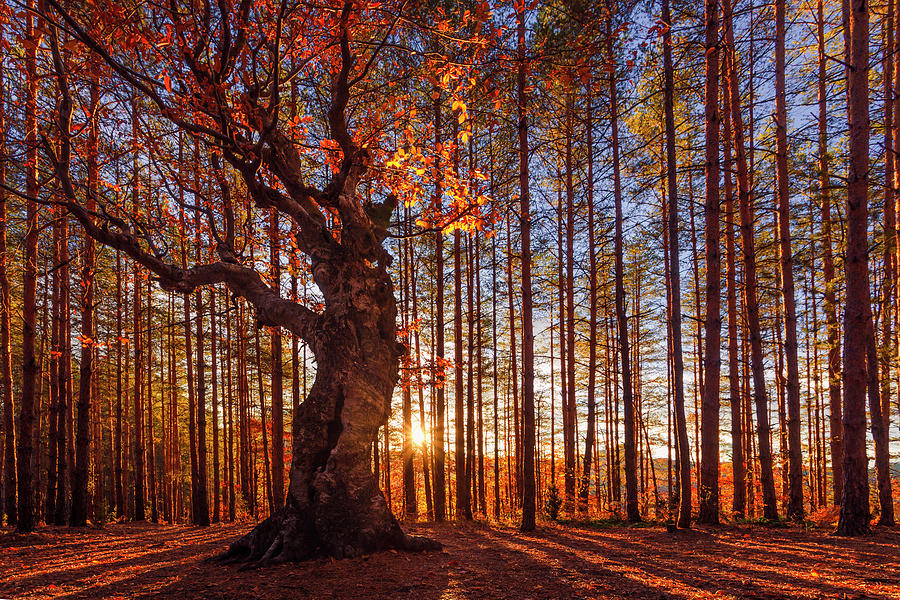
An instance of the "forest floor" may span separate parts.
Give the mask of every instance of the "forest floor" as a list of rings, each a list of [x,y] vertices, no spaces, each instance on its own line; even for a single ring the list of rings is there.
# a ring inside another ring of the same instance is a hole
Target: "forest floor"
[[[791,598],[900,599],[900,531],[883,530],[859,539],[833,538],[826,530],[733,526],[668,533],[663,526],[543,525],[533,534],[520,534],[513,529],[479,524],[407,524],[407,531],[436,538],[444,544],[444,551],[413,554],[388,552],[342,561],[321,560],[248,571],[203,561],[224,550],[231,541],[250,528],[249,524],[214,525],[208,528],[129,523],[108,525],[101,529],[42,528],[30,535],[0,532],[0,598],[223,598],[408,599],[412,600],[514,598],[518,600],[560,599]]]

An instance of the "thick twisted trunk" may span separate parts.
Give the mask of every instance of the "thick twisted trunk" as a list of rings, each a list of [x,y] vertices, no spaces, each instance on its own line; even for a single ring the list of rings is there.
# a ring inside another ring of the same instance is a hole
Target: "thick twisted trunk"
[[[285,506],[235,543],[221,558],[227,561],[245,561],[254,565],[301,560],[321,555],[342,558],[388,549],[420,550],[440,548],[435,542],[405,535],[389,508],[370,468],[370,449],[379,429],[389,416],[391,395],[398,378],[399,355],[404,349],[396,340],[396,311],[391,284],[383,268],[355,262],[336,267],[334,262],[313,269],[328,305],[312,343],[317,365],[316,380],[295,418],[290,483]]]

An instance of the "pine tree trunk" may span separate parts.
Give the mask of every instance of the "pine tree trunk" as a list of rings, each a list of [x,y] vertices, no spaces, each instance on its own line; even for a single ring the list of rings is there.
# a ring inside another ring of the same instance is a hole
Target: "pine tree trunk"
[[[733,168],[731,157],[732,134],[729,114],[726,101],[722,114],[724,134],[724,172],[725,206],[726,270],[727,292],[729,384],[729,402],[731,409],[732,470],[733,490],[732,512],[735,518],[743,518],[746,514],[746,463],[743,439],[743,424],[738,329],[739,331],[737,304],[737,264],[734,231],[735,215],[733,182],[731,172]],[[723,72],[725,65],[727,61],[723,61]]]
[[[124,517],[126,513],[123,479],[124,470],[123,463],[123,372],[122,368],[123,346],[123,325],[122,302],[124,297],[122,283],[123,268],[121,258],[121,252],[117,250],[116,255],[116,349],[116,385],[115,422],[113,439],[114,479],[116,518],[120,519]]]
[[[133,295],[134,299],[133,312],[133,325],[132,338],[134,354],[133,409],[134,428],[132,433],[134,476],[134,495],[135,499],[134,516],[135,521],[145,521],[145,494],[144,483],[145,479],[143,405],[143,370],[142,299],[142,284],[143,274],[135,263],[133,274]]]
[[[60,227],[62,220],[62,208],[54,211],[52,231],[53,247],[53,273],[49,280],[51,309],[50,324],[50,353],[48,373],[49,377],[48,430],[49,430],[47,460],[47,480],[45,504],[45,519],[50,522],[54,520],[59,472],[64,473],[64,440],[60,446],[59,438],[60,434],[64,435],[64,429],[61,433],[59,428],[65,421],[59,417],[61,405],[60,381],[64,382],[64,378],[59,378],[60,358],[62,354],[61,332],[64,328],[60,299],[61,253],[62,239]],[[63,451],[62,458],[63,471],[58,470],[57,452]],[[65,491],[60,494],[65,498]]]
[[[212,356],[211,369],[212,399],[212,432],[213,438],[212,442],[213,486],[213,508],[212,523],[220,522],[221,516],[220,460],[219,427],[219,370],[217,362],[220,356],[217,327],[218,317],[216,306],[216,295],[214,291],[209,293],[210,321],[210,355]],[[283,435],[280,435],[279,439],[283,450]],[[281,362],[280,357],[276,364]],[[281,472],[283,477],[283,464]]]
[[[3,488],[6,496],[0,500],[4,503],[4,511],[0,513],[0,519],[5,512],[7,525],[17,524],[17,511],[16,496],[17,484],[16,461],[16,434],[13,403],[10,334],[11,302],[8,271],[7,240],[8,197],[6,187],[7,148],[5,135],[0,135],[0,381],[3,409],[3,454],[0,458],[3,462]],[[6,131],[6,75],[4,61],[5,57],[0,54],[0,131]],[[3,36],[2,23],[0,25],[0,40]]]
[[[794,291],[793,256],[791,245],[790,216],[790,191],[788,187],[787,140],[787,115],[785,91],[785,0],[775,0],[776,40],[775,46],[776,142],[776,174],[777,180],[779,244],[782,281],[782,296],[785,331],[784,349],[786,361],[787,412],[789,479],[789,493],[786,512],[789,519],[800,521],[804,517],[803,494],[803,465],[801,443],[800,402],[800,389],[798,355],[796,302]]]
[[[823,274],[825,286],[823,307],[826,317],[827,343],[828,351],[830,451],[832,464],[833,494],[835,504],[839,503],[842,494],[843,472],[841,459],[843,452],[841,384],[841,352],[840,329],[836,307],[836,290],[837,284],[833,257],[831,209],[827,119],[827,91],[824,19],[824,0],[817,0],[817,37],[818,59],[817,93],[818,109],[818,140],[817,153],[819,176],[819,191],[821,206],[823,257]]]
[[[463,341],[462,312],[462,259],[461,234],[459,229],[454,229],[453,235],[454,251],[454,384],[455,426],[455,456],[456,490],[456,511],[457,519],[463,518],[468,520],[472,519],[466,464],[465,406],[464,387]]]
[[[680,261],[679,254],[678,211],[674,125],[671,107],[667,110],[666,173],[668,210],[666,224],[669,246],[670,300],[670,330],[672,341],[674,404],[678,463],[679,501],[677,527],[690,528],[691,508],[690,453],[684,407],[681,296]],[[624,302],[619,299],[622,278],[621,259],[621,191],[616,192],[616,261],[617,311],[620,331],[619,342],[622,354],[623,388],[625,404],[625,453],[626,495],[633,498],[634,493],[626,490],[634,488],[634,463],[633,451],[634,441],[633,402],[631,397],[630,370],[627,360],[628,337],[625,328]],[[665,95],[669,100],[667,104],[672,104],[674,84],[671,51],[670,27],[664,32],[669,42],[664,44]],[[663,22],[671,23],[669,0],[663,0]],[[618,164],[618,147],[615,120],[613,115],[614,144],[613,148],[614,162]],[[631,513],[637,514],[637,505],[635,497],[632,505],[627,506],[629,520],[636,520]],[[618,177],[614,175],[615,189],[619,190]],[[632,455],[629,464],[629,451]]]
[[[474,284],[473,236],[469,233],[466,237],[465,247],[467,304],[466,311],[466,338],[467,342],[466,363],[467,368],[466,381],[466,478],[469,485],[469,494],[471,510],[474,514],[477,507],[477,476],[475,472],[475,462],[476,458],[475,445],[475,391],[474,387],[475,345],[474,302],[475,291]]]
[[[719,441],[720,375],[721,360],[720,355],[721,325],[720,296],[721,263],[720,259],[719,150],[720,123],[718,114],[719,60],[719,8],[717,0],[706,0],[706,62],[705,119],[706,130],[705,147],[705,244],[706,254],[705,373],[702,398],[700,482],[699,495],[700,509],[698,519],[700,523],[715,524],[719,523]],[[671,125],[674,139],[674,119],[667,112],[667,129]],[[667,90],[672,82],[667,81]],[[674,156],[674,143],[671,152]]]
[[[196,344],[196,376],[197,386],[196,390],[197,470],[196,507],[194,508],[195,524],[205,526],[210,524],[208,496],[208,455],[207,440],[205,355],[203,326],[204,318],[204,310],[202,292],[198,289],[195,293]],[[203,260],[201,248],[201,213],[199,205],[195,211],[195,258],[198,264]],[[201,185],[199,145],[195,143],[194,160],[194,185],[198,191]],[[195,194],[195,202],[199,202],[199,196]]]
[[[776,521],[778,517],[775,491],[768,410],[768,399],[766,390],[759,311],[756,268],[756,255],[753,228],[753,195],[744,140],[744,130],[738,83],[739,77],[730,6],[727,0],[723,3],[729,66],[728,74],[729,101],[734,132],[739,192],[740,223],[744,268],[744,307],[746,312],[750,346],[750,362],[753,384],[753,395],[757,418],[757,430],[759,441],[760,479],[763,492],[764,518]]]
[[[284,504],[284,414],[283,381],[282,335],[280,328],[273,328],[271,332],[270,343],[272,367],[271,381],[272,397],[272,466],[273,510],[279,510]],[[273,210],[270,214],[269,230],[270,246],[270,264],[272,280],[276,288],[280,291],[281,287],[279,224],[278,213]]]
[[[845,266],[847,287],[844,323],[843,376],[844,397],[843,410],[843,490],[837,534],[848,536],[858,535],[869,531],[869,489],[866,450],[866,386],[867,382],[866,347],[870,309],[870,294],[868,271],[868,190],[869,148],[868,73],[869,15],[866,0],[850,0],[849,27],[845,36],[849,36],[848,103],[849,135],[849,164],[846,215],[847,219],[846,256]]]
[[[36,104],[38,88],[36,54],[40,36],[37,32],[40,28],[40,24],[34,14],[35,6],[34,0],[26,0],[26,39],[30,42],[25,44],[25,104],[24,127],[26,162],[26,210],[22,304],[23,325],[22,332],[22,381],[16,453],[17,485],[17,531],[30,533],[35,527],[33,444],[35,413],[37,403],[35,391],[39,368],[35,355],[37,257],[39,208],[35,199],[39,192],[37,178],[37,135]]]
[[[156,467],[156,449],[154,431],[153,377],[154,373],[153,358],[153,298],[151,282],[148,278],[146,290],[146,329],[147,333],[146,372],[146,412],[147,424],[146,439],[148,474],[148,494],[151,508],[150,519],[153,523],[159,523],[157,474]]]
[[[447,515],[445,450],[444,441],[445,431],[444,427],[446,406],[445,401],[445,354],[444,295],[444,254],[442,233],[435,233],[435,261],[436,307],[436,322],[435,329],[436,345],[432,376],[435,385],[435,408],[433,437],[434,441],[434,492],[435,520],[439,522],[444,521]],[[436,95],[433,106],[433,113],[436,147],[441,147],[441,106],[439,92],[435,91]],[[442,203],[442,193],[441,182],[438,178],[435,188],[434,209],[440,212]],[[435,171],[440,172],[439,154],[436,160]]]
[[[522,290],[522,321],[523,325],[522,344],[522,408],[523,412],[522,467],[523,471],[521,532],[535,529],[535,454],[534,343],[532,312],[531,252],[531,229],[529,175],[529,153],[527,112],[525,22],[524,3],[520,3],[516,11],[517,23],[517,98],[519,173],[521,260]]]
[[[570,514],[574,513],[576,460],[575,455],[576,440],[575,353],[574,275],[574,223],[575,219],[572,146],[573,128],[573,92],[567,89],[565,104],[565,224],[565,308],[563,315],[565,326],[565,337],[567,362],[565,371],[561,373],[566,391],[566,402],[563,408],[566,414],[564,471],[565,511]]]
[[[79,382],[78,413],[75,443],[76,448],[72,492],[72,510],[69,525],[86,526],[88,507],[89,453],[91,442],[92,389],[94,381],[94,364],[96,329],[94,319],[94,285],[95,251],[93,238],[85,232],[83,240],[84,247],[82,261],[81,284],[81,352]],[[92,68],[89,111],[91,116],[89,125],[87,167],[88,188],[86,208],[90,212],[96,209],[95,199],[98,187],[98,127],[95,110],[99,101],[100,91],[96,73]]]
[[[878,348],[878,364],[882,376],[878,379],[880,408],[877,412],[881,415],[883,424],[876,439],[876,467],[881,513],[879,519],[879,525],[894,526],[894,517],[889,460],[889,437],[891,386],[891,358],[894,342],[892,296],[897,274],[896,255],[896,234],[897,222],[893,183],[895,154],[897,149],[893,144],[894,129],[893,116],[893,87],[895,10],[893,1],[889,1],[885,24],[885,44],[883,56],[884,75],[885,169],[884,202],[884,238],[881,310],[881,344]],[[877,411],[871,411],[873,418],[873,438],[876,431],[874,416]]]
[[[56,372],[58,400],[56,429],[57,455],[57,485],[56,504],[54,514],[54,524],[65,525],[68,519],[70,507],[70,490],[72,486],[72,471],[74,464],[74,452],[72,423],[73,417],[73,406],[71,368],[71,325],[69,300],[70,294],[70,280],[68,244],[63,242],[69,238],[68,221],[64,218],[60,218],[59,273],[59,310],[58,323],[60,339],[60,351],[58,367]]]
[[[407,356],[405,362],[407,373],[407,380],[402,387],[402,399],[401,414],[403,425],[403,444],[402,448],[404,505],[406,515],[412,518],[416,518],[417,512],[414,461],[414,443],[412,437],[412,395],[411,386],[413,382],[409,369],[411,357]],[[411,268],[409,253],[410,240],[403,240],[400,244],[400,251],[401,255],[400,268],[401,295],[403,306],[404,328],[407,337],[405,341],[409,346],[411,340],[405,316],[410,314],[410,297],[409,272]]]
[[[586,108],[586,125],[587,177],[588,237],[589,317],[588,330],[587,429],[585,439],[585,448],[580,490],[580,503],[587,514],[589,509],[588,504],[590,479],[596,433],[596,401],[597,333],[598,294],[597,283],[597,252],[595,242],[595,219],[593,189],[594,185],[593,134],[593,119],[591,81],[587,85]],[[599,486],[596,491],[599,498],[600,492]],[[553,438],[553,432],[551,427],[551,441]]]

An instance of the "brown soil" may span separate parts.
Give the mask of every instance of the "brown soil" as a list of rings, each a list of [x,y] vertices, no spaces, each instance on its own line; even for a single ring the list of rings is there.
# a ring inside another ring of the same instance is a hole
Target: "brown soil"
[[[343,561],[321,560],[249,571],[203,561],[227,548],[227,544],[249,528],[248,524],[219,525],[205,528],[143,524],[113,524],[101,529],[44,528],[31,535],[0,534],[0,598],[219,598],[412,599],[417,600],[511,598],[521,599],[704,598],[900,598],[900,532],[884,531],[859,539],[836,538],[823,531],[753,527],[728,527],[668,533],[662,528],[543,526],[535,534],[523,535],[511,529],[478,525],[407,525],[408,531],[433,537],[444,543],[445,551],[420,554],[385,553]]]

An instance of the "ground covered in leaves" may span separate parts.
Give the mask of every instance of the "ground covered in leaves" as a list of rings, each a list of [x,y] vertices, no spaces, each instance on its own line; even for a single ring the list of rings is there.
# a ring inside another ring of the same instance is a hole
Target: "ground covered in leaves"
[[[251,526],[246,524],[218,525],[206,528],[144,524],[112,524],[100,529],[43,528],[30,536],[0,532],[0,598],[301,598],[362,600],[372,598],[431,600],[506,598],[526,599],[699,598],[900,598],[900,531],[882,530],[858,540],[830,537],[827,531],[753,526],[734,526],[669,533],[662,527],[544,525],[534,534],[522,535],[511,529],[474,524],[408,525],[408,531],[433,537],[444,543],[444,551],[419,554],[385,553],[341,561],[322,560],[249,571],[205,562]]]

